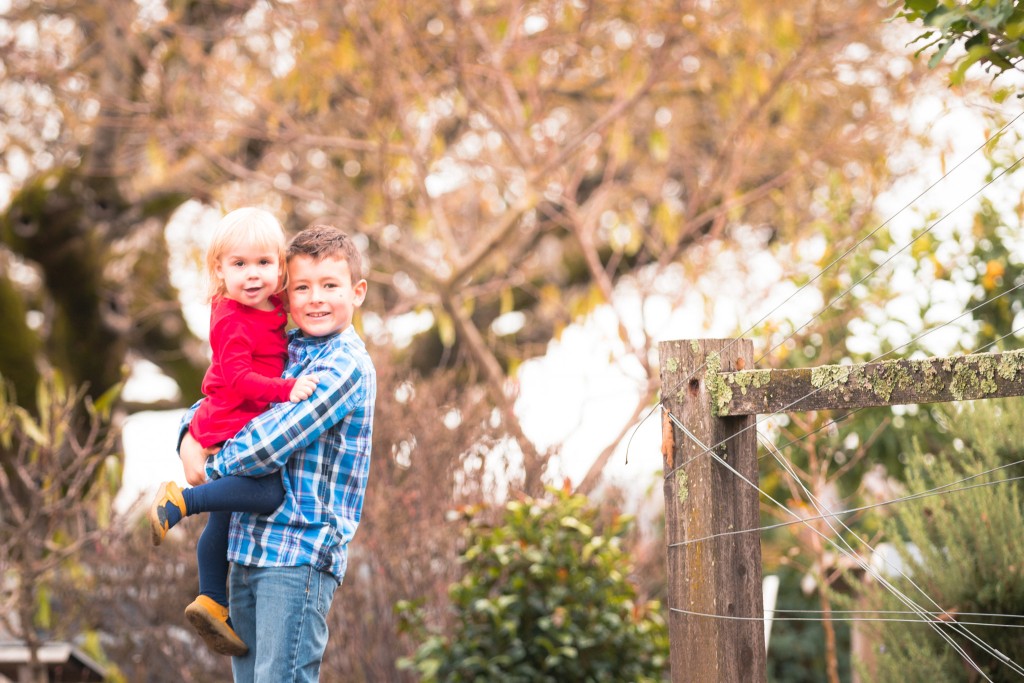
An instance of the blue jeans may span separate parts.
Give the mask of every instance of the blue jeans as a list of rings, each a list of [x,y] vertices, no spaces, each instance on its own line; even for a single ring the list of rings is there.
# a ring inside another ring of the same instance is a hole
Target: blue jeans
[[[235,683],[316,683],[328,638],[327,617],[338,583],[333,576],[308,566],[292,567],[249,567],[232,563],[230,573],[230,614],[236,633],[250,647],[246,657],[232,657],[232,669]]]
[[[270,514],[282,504],[284,497],[280,471],[260,477],[228,476],[212,480],[202,485],[185,489],[182,493],[189,515],[209,512],[207,523],[197,545],[197,553],[200,593],[225,606],[229,605],[227,594],[229,529],[232,511]]]

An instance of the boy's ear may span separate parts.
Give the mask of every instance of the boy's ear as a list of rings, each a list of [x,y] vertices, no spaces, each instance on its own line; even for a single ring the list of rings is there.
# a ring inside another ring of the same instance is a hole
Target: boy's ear
[[[353,286],[355,297],[355,305],[360,306],[364,301],[368,286],[366,280],[362,279]]]

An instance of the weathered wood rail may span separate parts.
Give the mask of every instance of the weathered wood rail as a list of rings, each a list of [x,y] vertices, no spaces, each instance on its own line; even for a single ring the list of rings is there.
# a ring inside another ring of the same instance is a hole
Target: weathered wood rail
[[[756,534],[736,534],[685,544],[686,539],[706,539],[716,533],[759,527],[759,493],[738,475],[756,484],[758,476],[755,415],[789,411],[858,409],[863,407],[1024,396],[1024,351],[783,370],[752,370],[752,341],[743,339],[671,340],[660,345],[663,417],[663,443],[671,681],[731,682],[766,681],[766,657],[764,643],[760,539]],[[710,449],[729,466],[707,455]]]
[[[940,402],[1024,395],[1024,350],[1004,353],[978,354],[917,360],[896,360],[856,365],[830,365],[813,368],[778,370],[743,370],[717,373],[711,387],[712,409],[717,416],[763,414],[787,411],[823,410]]]

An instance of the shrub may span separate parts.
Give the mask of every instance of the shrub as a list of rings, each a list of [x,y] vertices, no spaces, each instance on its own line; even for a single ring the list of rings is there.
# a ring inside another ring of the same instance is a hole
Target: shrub
[[[901,504],[887,526],[887,536],[899,552],[905,576],[891,575],[890,581],[927,611],[938,610],[932,600],[950,613],[940,618],[971,622],[968,630],[1015,662],[1024,661],[1024,642],[1020,635],[1021,619],[985,615],[1018,615],[1024,613],[1024,535],[1024,509],[1019,485],[1007,477],[1020,474],[1019,469],[993,471],[1002,465],[1019,462],[1024,455],[1019,439],[1024,422],[1017,405],[992,400],[966,405],[948,419],[956,425],[963,446],[935,456],[919,454],[908,467],[908,493],[920,493],[974,475],[985,475],[943,490],[943,495],[925,497]],[[952,646],[925,624],[915,625],[896,621],[871,623],[864,628],[872,646],[857,665],[866,680],[938,683],[978,680],[979,676]],[[1019,674],[945,624],[940,627],[965,651],[983,672],[987,681],[1019,680]],[[859,609],[904,610],[908,609],[874,581],[861,590]],[[928,593],[926,599],[916,586]]]
[[[406,627],[423,640],[413,656],[399,662],[402,668],[415,669],[426,683],[454,681],[495,681],[533,683],[548,681],[639,682],[660,680],[667,664],[668,642],[666,626],[655,603],[637,604],[635,589],[626,577],[631,569],[621,543],[633,520],[617,515],[600,528],[599,512],[582,496],[551,490],[548,499],[526,498],[506,504],[494,526],[484,524],[485,508],[467,510],[466,549],[460,558],[465,570],[462,579],[450,587],[449,595],[455,618],[447,636],[426,629],[423,610],[407,602],[398,604]]]

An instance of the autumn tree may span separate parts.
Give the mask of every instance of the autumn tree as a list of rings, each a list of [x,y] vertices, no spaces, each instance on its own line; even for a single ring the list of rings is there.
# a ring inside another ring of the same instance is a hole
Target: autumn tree
[[[890,115],[896,103],[911,97],[916,80],[909,63],[895,68],[879,27],[886,10],[874,2],[852,1],[794,6],[747,2],[679,7],[673,3],[552,3],[476,6],[439,3],[347,3],[341,6],[182,2],[149,9],[127,1],[74,8],[15,3],[2,56],[12,94],[4,103],[13,122],[5,154],[23,171],[2,222],[6,291],[28,316],[13,308],[1,369],[18,372],[19,396],[31,396],[32,369],[45,360],[98,393],[120,378],[125,361],[146,357],[179,382],[185,401],[195,396],[204,356],[185,324],[168,273],[162,227],[187,197],[225,207],[258,200],[270,203],[294,227],[330,215],[367,237],[376,287],[368,308],[388,320],[409,311],[429,311],[434,325],[410,349],[409,360],[420,372],[448,364],[464,368],[464,381],[484,386],[525,458],[525,487],[537,489],[546,461],[523,434],[513,409],[515,370],[570,324],[613,299],[617,284],[626,277],[646,295],[658,293],[659,274],[676,271],[691,247],[710,238],[729,240],[736,226],[752,226],[767,240],[792,237],[837,219],[818,198],[834,189],[864,207],[885,179],[887,154],[906,134]],[[635,414],[650,404],[655,392],[652,334],[629,332],[621,310],[622,354],[646,376]],[[845,235],[858,231],[859,206],[835,229]],[[612,446],[597,462],[583,488],[595,487]],[[510,314],[518,329],[491,327],[496,318]]]

